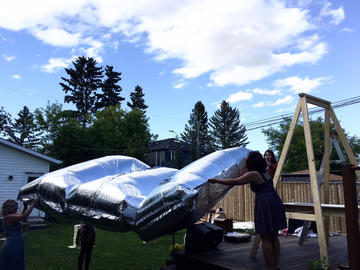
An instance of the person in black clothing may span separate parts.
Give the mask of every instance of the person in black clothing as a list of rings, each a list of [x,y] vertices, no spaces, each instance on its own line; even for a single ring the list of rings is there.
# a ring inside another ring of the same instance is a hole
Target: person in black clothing
[[[96,234],[95,230],[93,226],[89,224],[81,224],[79,230],[79,239],[81,247],[80,252],[78,259],[78,270],[82,270],[84,261],[85,259],[85,270],[88,270],[89,268],[93,246],[95,242],[95,238]]]
[[[217,183],[229,186],[250,184],[250,188],[255,194],[254,220],[256,233],[261,235],[263,253],[267,270],[277,270],[279,266],[280,252],[280,244],[278,238],[278,231],[287,227],[285,211],[281,200],[273,186],[273,180],[266,168],[266,162],[262,155],[257,151],[251,151],[246,160],[246,166],[247,172],[235,178],[221,179],[211,178],[207,181],[211,183]]]

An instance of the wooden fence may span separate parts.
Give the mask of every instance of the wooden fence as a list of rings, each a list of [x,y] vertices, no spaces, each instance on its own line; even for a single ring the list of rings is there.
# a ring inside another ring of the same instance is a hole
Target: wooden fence
[[[253,211],[254,207],[254,195],[250,189],[250,185],[236,186],[223,200],[219,202],[216,208],[220,207],[224,210],[227,217],[237,221],[253,221],[254,219]],[[279,196],[282,198],[283,202],[311,202],[312,199],[310,187],[310,183],[288,182],[279,182],[277,189]],[[344,204],[344,196],[342,182],[331,182],[329,195],[330,199],[330,204]],[[346,232],[345,218],[341,217],[330,217],[330,232]],[[321,186],[321,197],[323,201],[323,186]],[[358,183],[357,188],[358,196],[360,191]]]

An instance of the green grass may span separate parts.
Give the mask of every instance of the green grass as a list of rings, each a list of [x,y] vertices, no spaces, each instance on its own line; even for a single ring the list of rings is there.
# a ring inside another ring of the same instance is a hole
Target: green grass
[[[128,270],[153,269],[159,270],[161,266],[166,265],[166,260],[170,258],[170,253],[169,249],[172,244],[172,235],[163,236],[153,241],[144,244],[137,234],[132,232],[126,233],[112,232],[96,229],[96,240],[91,259],[90,270],[113,270],[124,269]],[[49,223],[49,227],[45,229],[26,231],[25,236],[26,270],[60,270],[77,269],[77,259],[80,249],[69,249],[68,246],[72,245],[73,233],[73,225],[69,224],[61,224]],[[176,233],[176,242],[183,243],[185,229]]]

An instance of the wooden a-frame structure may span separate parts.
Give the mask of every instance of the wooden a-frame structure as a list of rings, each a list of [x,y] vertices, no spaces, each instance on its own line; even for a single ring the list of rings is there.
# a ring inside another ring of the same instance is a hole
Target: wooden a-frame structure
[[[295,218],[303,220],[311,220],[316,221],[320,253],[321,258],[325,257],[328,261],[328,251],[327,247],[328,231],[328,225],[324,220],[321,202],[320,193],[315,164],[315,160],[313,148],[307,104],[312,104],[321,107],[325,109],[324,151],[324,169],[323,173],[324,179],[324,204],[329,204],[329,186],[330,164],[330,118],[334,125],[340,141],[341,142],[350,161],[354,166],[358,163],[346,139],[346,137],[332,108],[330,102],[307,94],[301,93],[288,133],[279,159],[278,166],[273,179],[275,188],[277,186],[290,145],[298,119],[301,112],[303,120],[305,139],[306,148],[308,163],[310,178],[310,183],[313,199],[314,214],[306,213],[292,213],[292,218]],[[254,241],[250,254],[250,258],[255,258],[260,242],[260,237],[258,234]],[[357,177],[360,178],[360,172],[357,170]]]

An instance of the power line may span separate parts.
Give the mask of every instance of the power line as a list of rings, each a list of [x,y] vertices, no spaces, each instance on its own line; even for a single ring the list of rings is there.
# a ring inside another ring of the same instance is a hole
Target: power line
[[[255,121],[247,123],[244,124],[245,127],[247,131],[249,131],[274,125],[278,124],[282,122],[287,118],[291,118],[293,115],[293,113],[288,113],[279,116],[275,116]],[[338,101],[332,102],[332,107],[333,109],[352,105],[358,103],[360,103],[360,96],[355,96],[357,97],[354,97]],[[324,108],[315,107],[308,110],[310,116],[311,115],[325,111],[324,110]]]

